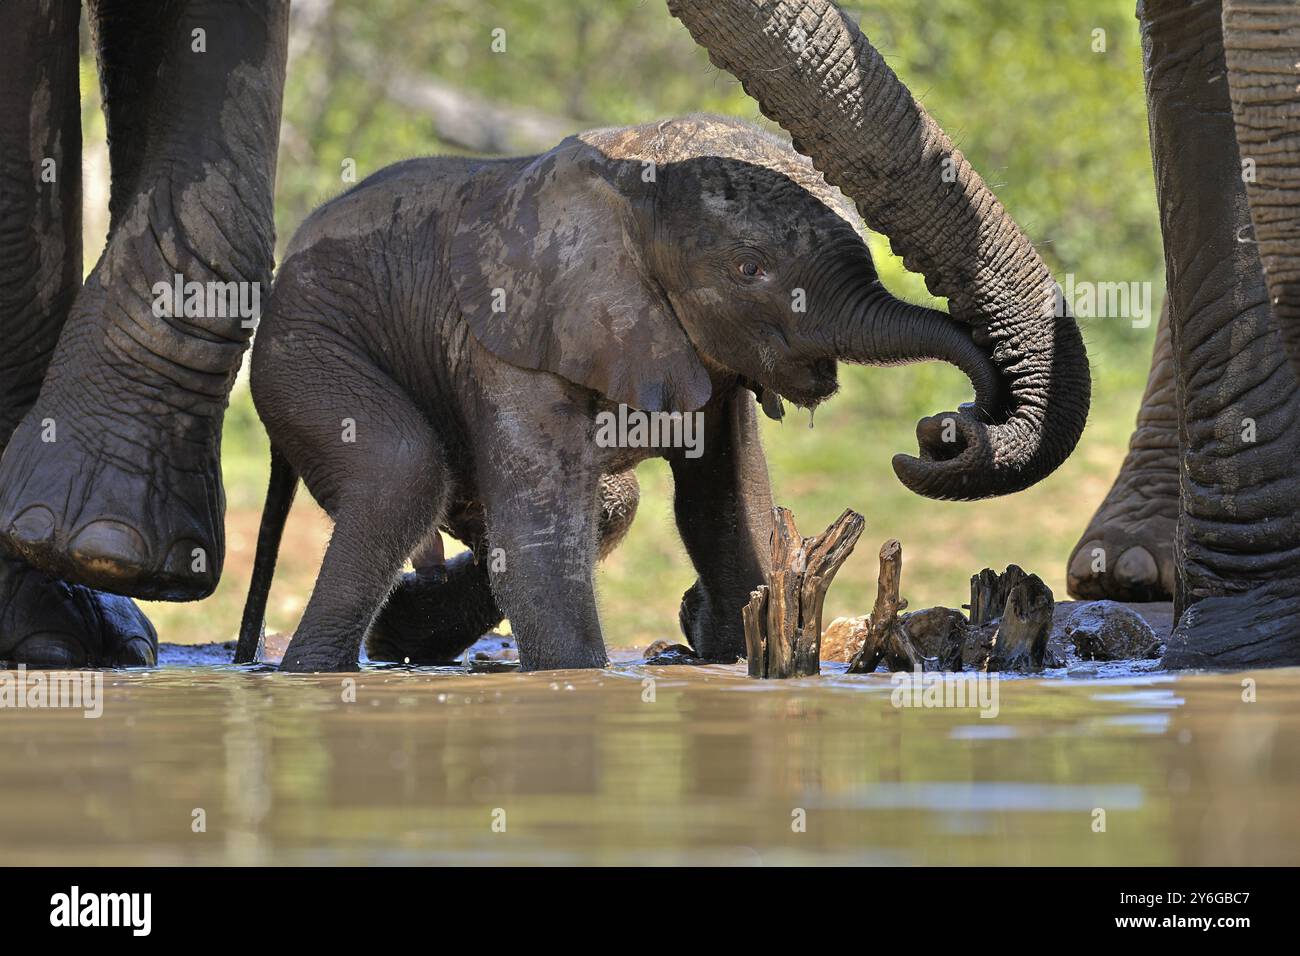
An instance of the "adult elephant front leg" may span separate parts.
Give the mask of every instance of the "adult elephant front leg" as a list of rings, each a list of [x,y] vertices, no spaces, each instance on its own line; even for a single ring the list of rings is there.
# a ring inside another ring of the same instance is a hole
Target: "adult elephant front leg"
[[[33,404],[81,281],[81,154],[78,42],[79,3],[71,0],[43,4],[0,4],[0,457],[15,427]],[[60,582],[16,557],[0,556],[0,660],[36,666],[148,665],[156,659],[156,640],[151,626],[130,601]]]
[[[29,563],[72,581],[135,596],[183,601],[203,597],[214,589],[222,567],[224,498],[218,469],[222,416],[262,293],[268,292],[274,241],[272,194],[284,72],[288,4],[222,0],[173,0],[158,4],[97,0],[89,9],[96,22],[113,170],[112,223],[105,253],[78,294],[36,401],[16,429],[0,466],[0,537]]]
[[[1167,666],[1241,667],[1300,663],[1300,527],[1293,516],[1300,493],[1300,398],[1273,319],[1256,246],[1238,239],[1249,232],[1250,223],[1226,80],[1219,7],[1217,0],[1144,0],[1141,8],[1150,131],[1166,263],[1175,372],[1180,399],[1181,507],[1175,545],[1178,571],[1175,608],[1180,617],[1165,658]]]
[[[607,660],[596,603],[593,578],[598,548],[600,466],[592,429],[573,407],[557,412],[568,403],[539,399],[532,407],[548,410],[552,417],[545,422],[531,409],[496,420],[478,453],[479,480],[486,510],[489,577],[498,605],[509,620],[517,642],[522,667],[527,670],[604,667]]]
[[[748,390],[739,390],[717,406],[706,407],[700,454],[692,458],[690,449],[679,450],[670,460],[674,478],[674,510],[678,528],[699,577],[683,597],[680,619],[685,638],[703,659],[732,663],[745,652],[741,612],[752,591],[765,581],[770,568],[769,543],[773,502],[757,425],[753,396]]]

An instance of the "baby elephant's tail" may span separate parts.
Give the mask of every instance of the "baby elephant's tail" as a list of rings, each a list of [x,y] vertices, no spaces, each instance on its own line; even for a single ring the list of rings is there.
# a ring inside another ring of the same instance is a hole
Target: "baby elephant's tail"
[[[298,474],[283,453],[272,444],[270,479],[259,532],[251,581],[243,614],[234,663],[251,663],[256,659],[263,635],[265,613],[283,530],[296,492]]]

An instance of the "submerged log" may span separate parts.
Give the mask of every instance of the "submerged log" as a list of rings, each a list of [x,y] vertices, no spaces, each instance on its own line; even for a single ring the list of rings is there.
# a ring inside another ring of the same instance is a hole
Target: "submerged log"
[[[861,515],[848,509],[822,533],[808,538],[801,537],[789,509],[774,508],[771,541],[771,570],[767,584],[752,592],[749,603],[741,610],[750,677],[780,678],[813,676],[819,673],[822,612],[825,596],[837,571],[851,553],[866,523]]]

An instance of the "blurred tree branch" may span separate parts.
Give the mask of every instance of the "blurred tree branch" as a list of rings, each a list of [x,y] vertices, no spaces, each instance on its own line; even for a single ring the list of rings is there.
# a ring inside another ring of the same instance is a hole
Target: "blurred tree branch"
[[[397,73],[389,77],[385,91],[391,100],[428,118],[438,139],[466,151],[489,154],[526,154],[547,150],[568,135],[583,128],[583,121],[498,104],[431,77]]]

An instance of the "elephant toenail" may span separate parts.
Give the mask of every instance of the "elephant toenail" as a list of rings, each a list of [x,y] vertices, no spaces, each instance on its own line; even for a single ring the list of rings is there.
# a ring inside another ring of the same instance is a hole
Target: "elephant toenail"
[[[44,545],[53,539],[56,526],[55,516],[50,509],[42,505],[35,505],[28,508],[13,521],[10,528],[10,535],[21,545]]]
[[[92,522],[83,528],[70,543],[69,551],[73,559],[90,574],[107,578],[127,580],[133,579],[149,570],[149,552],[143,537],[135,530],[119,521],[103,519]]]
[[[111,666],[118,667],[151,667],[156,665],[157,661],[156,647],[143,637],[134,637],[125,642],[118,650],[111,661]]]
[[[1101,540],[1092,540],[1079,547],[1070,563],[1068,574],[1071,581],[1083,581],[1095,577],[1103,571],[1094,570],[1098,567],[1099,553],[1104,554],[1104,548]]]
[[[1155,584],[1159,577],[1159,570],[1153,555],[1143,547],[1135,546],[1125,551],[1119,558],[1115,566],[1115,579],[1128,586],[1147,586]]]
[[[163,567],[164,572],[167,576],[182,579],[205,580],[211,577],[212,548],[192,539],[182,539],[174,544],[169,551]]]

